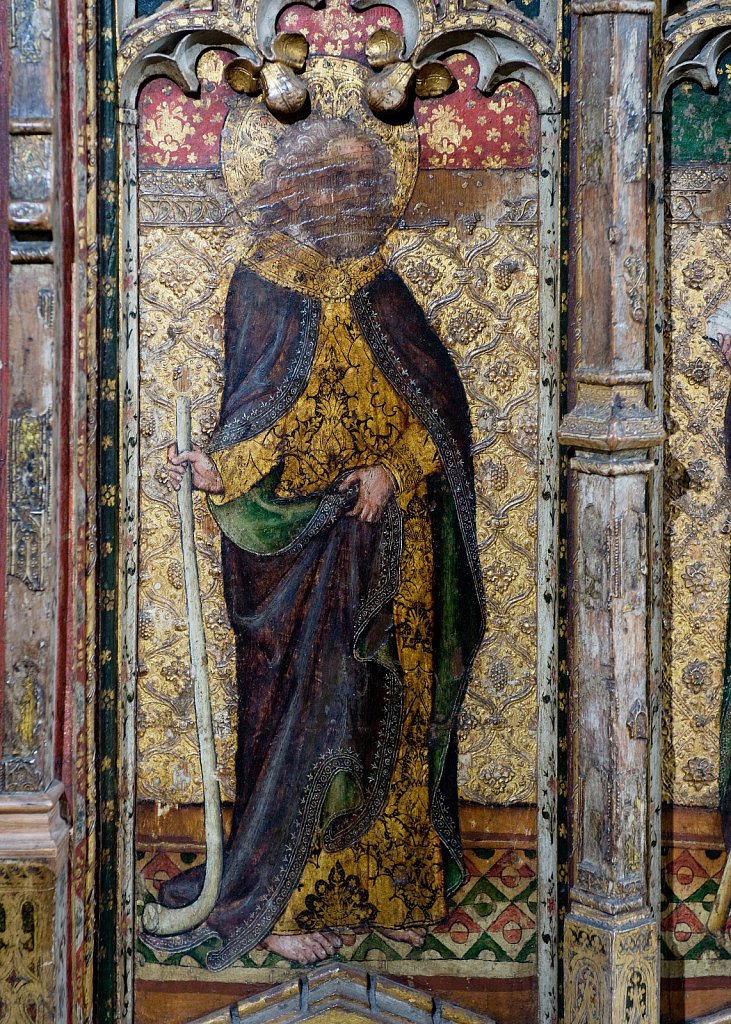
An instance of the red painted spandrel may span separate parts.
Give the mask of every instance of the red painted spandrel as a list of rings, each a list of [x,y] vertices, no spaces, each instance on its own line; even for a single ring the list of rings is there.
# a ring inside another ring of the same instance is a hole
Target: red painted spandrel
[[[415,111],[419,132],[421,149],[420,166],[428,168],[482,169],[521,169],[535,167],[539,133],[536,103],[530,90],[520,82],[507,82],[500,85],[491,96],[486,96],[477,89],[479,70],[477,62],[472,56],[458,54],[445,60],[456,79],[456,89],[439,99],[415,100]]]
[[[308,39],[311,54],[344,57],[365,63],[365,47],[368,37],[378,29],[387,28],[399,34],[403,31],[401,16],[392,8],[380,5],[361,12],[354,11],[348,0],[329,0],[323,9],[314,10],[302,4],[295,5],[285,10],[277,21],[278,31],[300,32]]]
[[[141,167],[211,168],[219,163],[220,132],[230,104],[235,101],[236,95],[223,78],[224,65],[234,56],[226,51],[208,51],[198,63],[198,74],[201,85],[199,97],[189,97],[174,83],[162,78],[152,80],[143,87],[139,101],[139,159]]]
[[[415,112],[420,134],[422,167],[434,168],[477,169],[497,168],[527,169],[536,165],[539,130],[536,104],[531,91],[520,82],[508,82],[499,86],[491,96],[486,96],[477,90],[479,71],[477,61],[467,54],[456,54],[446,59],[456,79],[456,89],[440,99],[415,100]],[[302,32],[308,40],[311,54],[339,56],[365,62],[365,45],[370,34],[380,28],[388,28],[398,33],[402,31],[401,17],[390,7],[377,6],[360,13],[354,12],[348,0],[328,0],[326,8],[314,10],[304,5],[295,5],[282,13],[277,26],[280,31]]]
[[[522,169],[535,167],[538,147],[538,119],[535,101],[529,89],[519,82],[504,82],[488,97],[477,90],[479,71],[476,59],[459,53],[446,60],[456,79],[455,89],[441,98],[415,101],[415,115],[419,130],[421,153],[420,163],[423,168],[484,169]],[[139,155],[141,167],[210,168],[218,165],[221,129],[229,107],[237,98],[223,78],[223,68],[232,55],[223,51],[205,53],[198,66],[201,88],[199,97],[190,97],[168,79],[154,79],[143,88],[140,98]],[[279,21],[281,30],[301,31],[310,38],[313,54],[329,45],[329,53],[356,59],[363,55],[366,37],[378,27],[400,28],[400,19],[392,9],[377,7],[356,17],[360,25],[346,33],[347,24],[340,6],[345,0],[337,0],[336,5],[317,12],[301,6],[288,9]]]

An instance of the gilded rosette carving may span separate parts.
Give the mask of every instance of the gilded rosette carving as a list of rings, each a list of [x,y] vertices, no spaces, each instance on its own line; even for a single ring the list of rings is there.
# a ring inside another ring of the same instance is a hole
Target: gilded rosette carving
[[[719,721],[725,659],[731,549],[731,488],[727,476],[724,448],[724,412],[731,381],[731,373],[717,346],[707,339],[709,318],[731,297],[731,250],[725,204],[728,200],[729,167],[676,168],[671,177],[668,273],[670,327],[666,339],[665,409],[669,436],[666,449],[664,588],[664,738],[663,777],[664,799],[670,803],[715,807],[718,801]]]

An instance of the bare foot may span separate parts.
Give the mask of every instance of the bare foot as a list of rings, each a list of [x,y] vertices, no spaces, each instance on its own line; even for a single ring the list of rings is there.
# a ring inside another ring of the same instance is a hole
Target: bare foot
[[[381,928],[377,929],[382,935],[393,940],[407,943],[412,946],[416,947],[420,947],[424,945],[426,933],[426,929],[418,927],[411,927],[402,929],[391,929]]]
[[[317,932],[291,935],[277,934],[271,934],[260,943],[262,947],[281,956],[286,959],[304,965],[315,963],[335,954],[342,944],[342,940],[335,934],[327,930]]]

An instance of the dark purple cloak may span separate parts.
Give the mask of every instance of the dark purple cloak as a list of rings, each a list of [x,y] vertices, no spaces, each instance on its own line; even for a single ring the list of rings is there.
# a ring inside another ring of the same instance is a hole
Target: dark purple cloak
[[[172,938],[170,948],[183,949],[215,934],[223,945],[206,956],[210,969],[225,969],[270,933],[298,882],[319,826],[324,847],[335,851],[349,846],[371,826],[385,801],[398,748],[402,716],[402,685],[394,638],[392,601],[398,587],[402,538],[400,510],[393,500],[378,524],[362,523],[345,515],[353,499],[333,487],[306,499],[276,499],[273,480],[267,479],[242,500],[212,509],[222,529],[222,561],[227,608],[236,640],[238,711],[235,808],[218,902],[204,929]],[[351,298],[351,308],[381,371],[434,439],[443,470],[428,479],[434,551],[434,674],[429,758],[432,820],[443,846],[447,890],[454,890],[463,876],[457,807],[455,719],[484,627],[484,601],[477,547],[468,404],[456,367],[401,278],[387,269]],[[302,393],[310,376],[319,329],[320,305],[316,300],[268,281],[241,264],[232,277],[225,312],[225,382],[219,426],[210,446],[216,452],[252,437],[276,423]],[[202,871],[196,868],[163,885],[160,900],[173,907],[192,902],[202,885]],[[332,785],[338,776],[347,786]]]

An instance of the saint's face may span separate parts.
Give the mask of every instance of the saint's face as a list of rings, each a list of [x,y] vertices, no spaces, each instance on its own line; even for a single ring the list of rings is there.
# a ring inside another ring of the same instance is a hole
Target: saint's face
[[[260,212],[260,224],[283,231],[332,258],[355,258],[376,251],[392,224],[395,176],[389,152],[382,143],[354,132],[350,134],[339,132],[315,154],[290,148],[279,164],[277,178]]]

